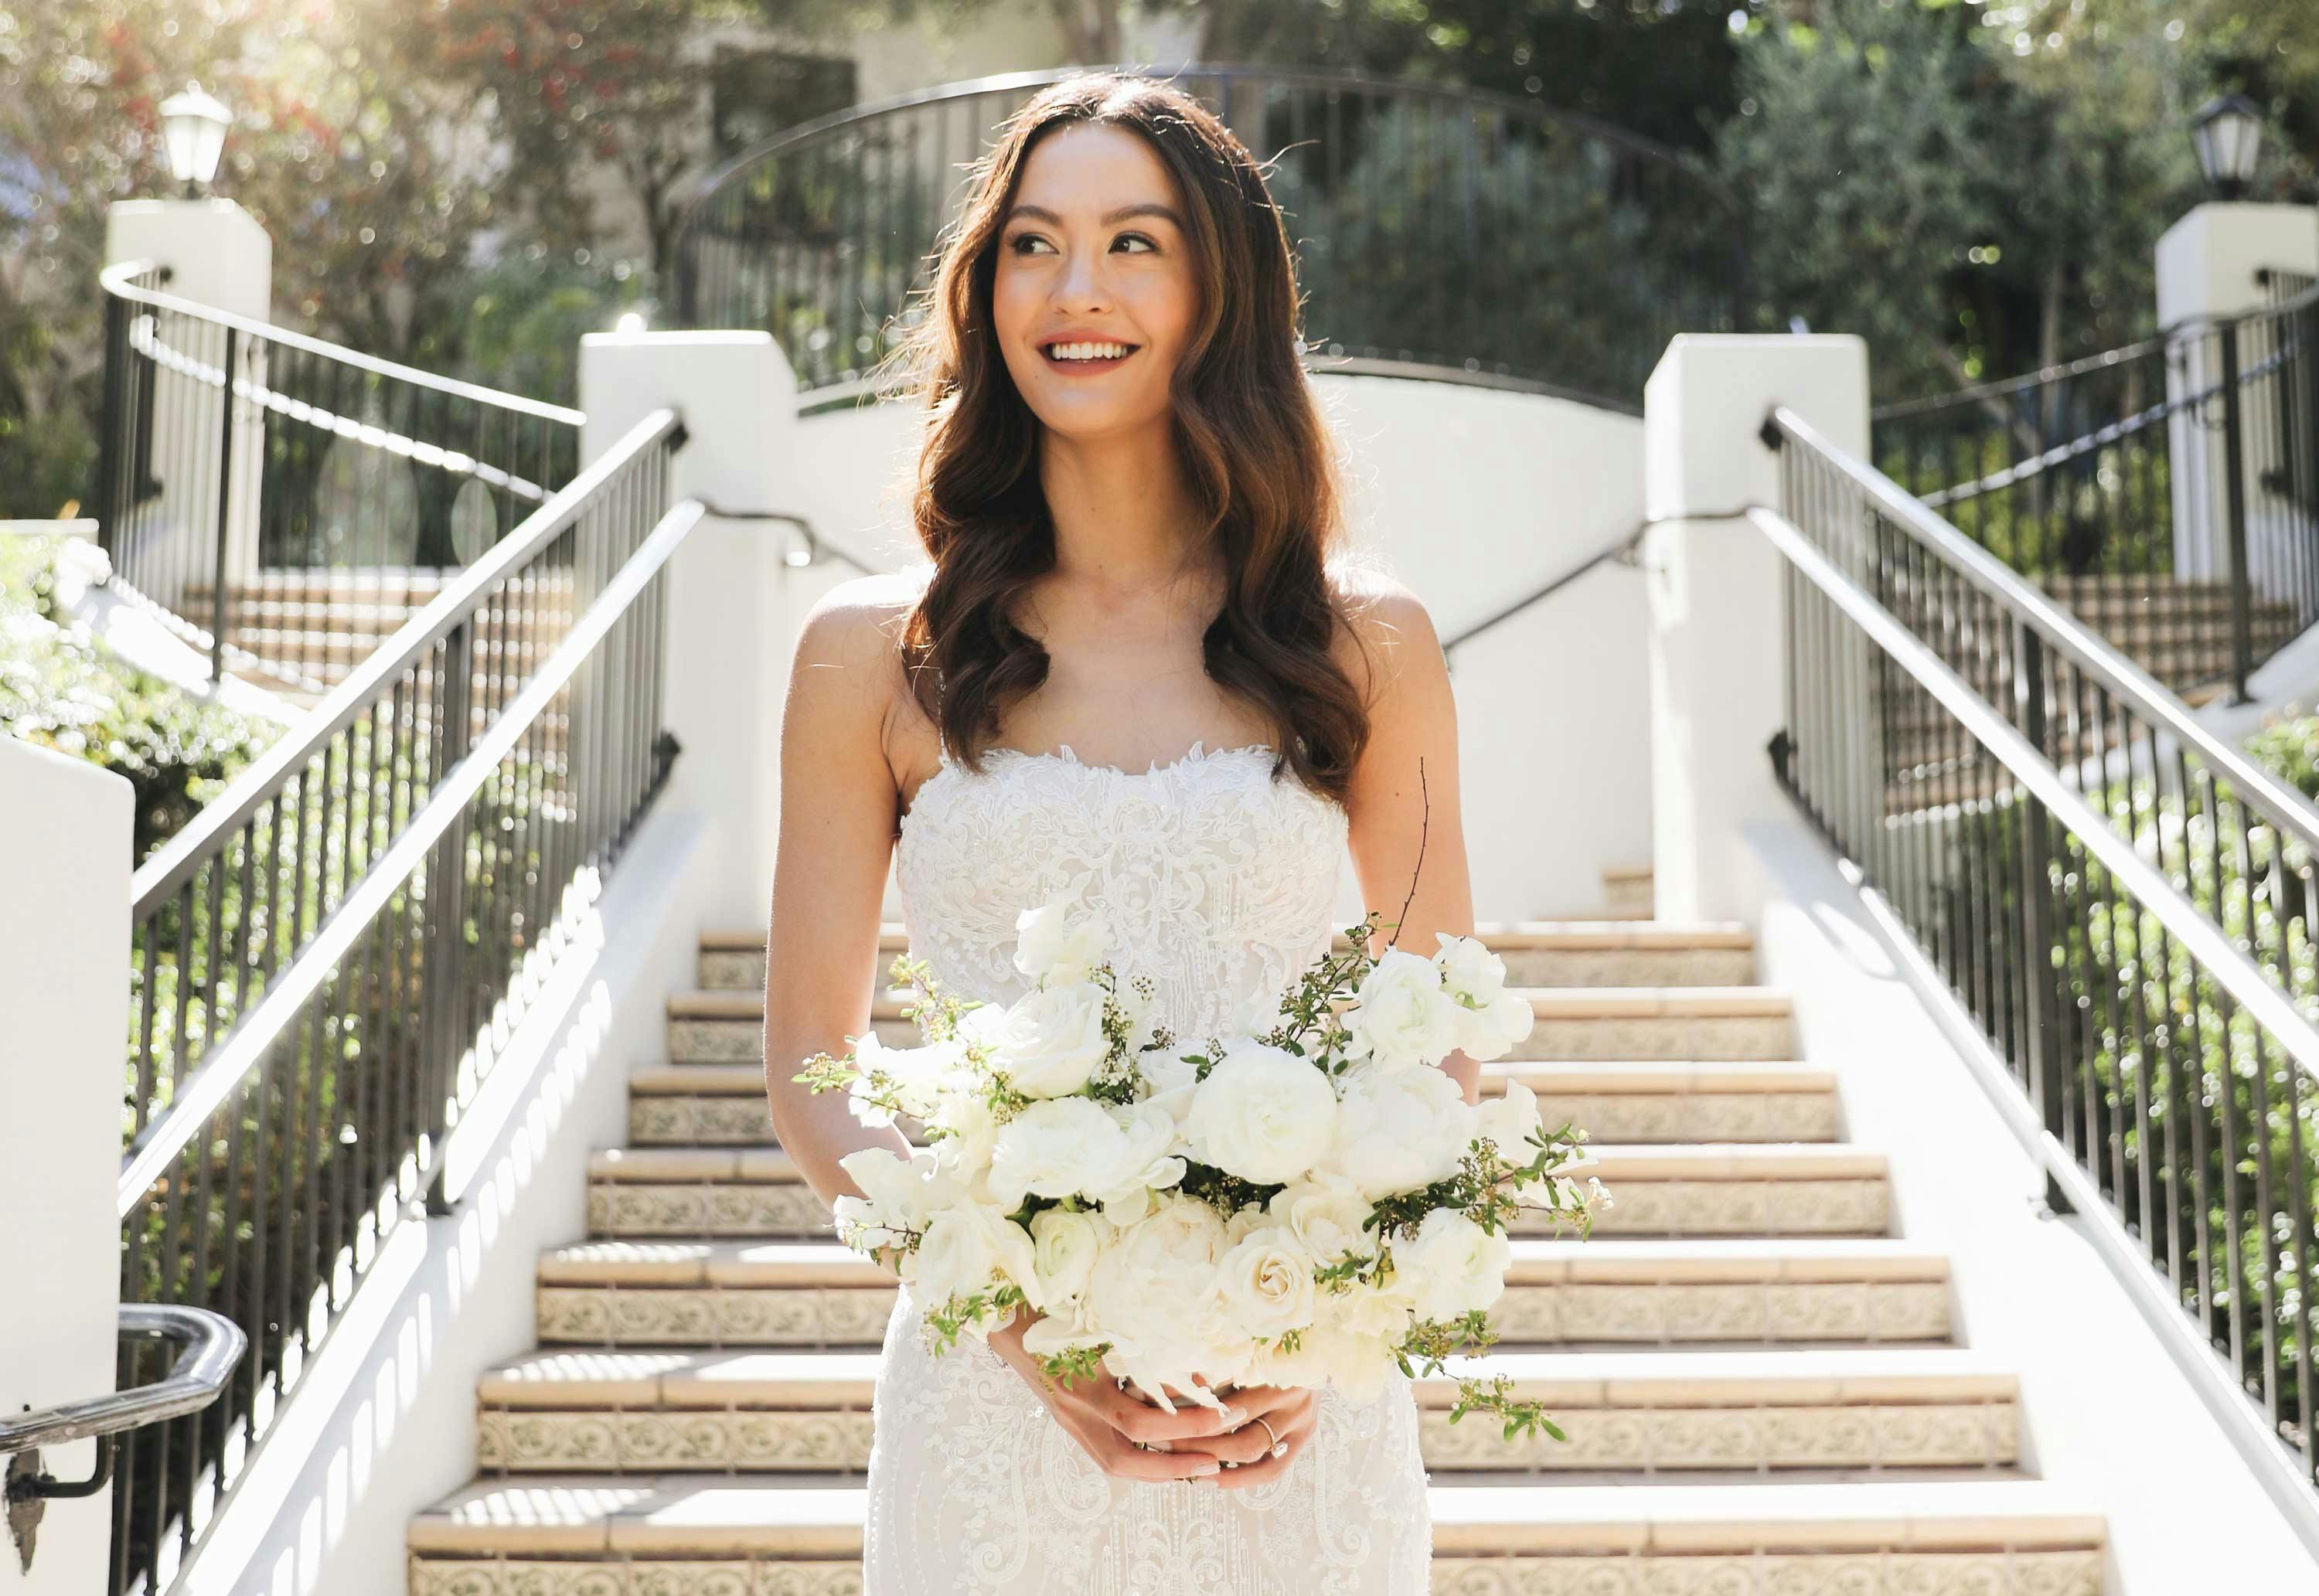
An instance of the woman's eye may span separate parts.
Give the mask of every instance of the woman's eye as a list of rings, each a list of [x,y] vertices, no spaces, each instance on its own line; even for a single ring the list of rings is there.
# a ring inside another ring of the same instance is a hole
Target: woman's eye
[[[1029,246],[1047,242],[1040,235],[1024,233],[1015,235],[1009,244],[1010,252],[1018,255],[1029,254]],[[1149,250],[1156,250],[1157,246],[1145,235],[1131,233],[1123,235],[1114,243],[1132,241],[1144,244]]]

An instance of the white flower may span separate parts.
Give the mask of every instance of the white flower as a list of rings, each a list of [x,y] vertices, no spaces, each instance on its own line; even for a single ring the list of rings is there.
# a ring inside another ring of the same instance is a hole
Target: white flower
[[[1529,999],[1516,991],[1504,991],[1481,1009],[1456,1006],[1457,1049],[1477,1061],[1489,1061],[1505,1056],[1513,1046],[1529,1038],[1535,1025],[1535,1012]]]
[[[890,1126],[896,1116],[893,1110],[870,1101],[871,1095],[889,1088],[898,1101],[901,1113],[922,1121],[934,1114],[946,1094],[964,1085],[968,1079],[962,1045],[954,1039],[907,1049],[885,1046],[874,1030],[859,1038],[854,1046],[855,1068],[862,1073],[849,1087],[849,1106],[856,1119],[870,1126]]]
[[[1218,1405],[1215,1398],[1194,1388],[1188,1375],[1197,1370],[1214,1381],[1237,1379],[1250,1356],[1245,1339],[1234,1332],[1217,1294],[1217,1265],[1224,1246],[1225,1224],[1210,1204],[1175,1194],[1161,1194],[1149,1216],[1125,1228],[1097,1258],[1082,1300],[1082,1328],[1099,1331],[1114,1345],[1104,1361],[1113,1373],[1129,1376],[1150,1396],[1172,1412],[1175,1405],[1161,1387],[1172,1384],[1205,1407]]]
[[[1197,1067],[1183,1051],[1162,1050],[1145,1055],[1138,1063],[1151,1089],[1144,1102],[1165,1110],[1180,1128],[1187,1119],[1198,1087]]]
[[[1142,1053],[1156,1039],[1159,1020],[1156,996],[1147,996],[1129,981],[1121,980],[1111,997],[1126,1021],[1123,1051],[1130,1059]]]
[[[1286,1226],[1266,1224],[1253,1229],[1222,1256],[1217,1267],[1218,1288],[1225,1310],[1245,1336],[1268,1341],[1289,1330],[1311,1324],[1315,1309],[1314,1260],[1293,1231]]]
[[[1373,1258],[1379,1232],[1364,1228],[1374,1206],[1353,1183],[1340,1177],[1318,1177],[1286,1186],[1269,1200],[1269,1217],[1290,1229],[1318,1265],[1324,1267],[1351,1255]]]
[[[1330,1148],[1337,1117],[1337,1097],[1329,1078],[1310,1060],[1242,1036],[1227,1043],[1223,1054],[1196,1090],[1183,1130],[1194,1157],[1243,1179],[1264,1184],[1289,1181],[1305,1173]]]
[[[1072,914],[1079,897],[1092,872],[1080,872],[1063,892],[1039,906],[1023,910],[1015,921],[1018,941],[1013,964],[1033,985],[1085,982],[1106,954],[1111,939],[1108,923],[1099,913]]]
[[[1050,1207],[1034,1215],[1029,1227],[1033,1247],[1033,1278],[1023,1283],[1033,1306],[1045,1312],[1075,1301],[1084,1293],[1102,1249],[1109,1244],[1114,1230],[1106,1220],[1094,1213]]]
[[[1488,1308],[1502,1295],[1511,1258],[1511,1245],[1504,1234],[1485,1232],[1462,1212],[1439,1207],[1427,1214],[1414,1237],[1394,1243],[1394,1287],[1410,1296],[1419,1318],[1452,1321],[1473,1310]]]
[[[938,1307],[958,1294],[971,1294],[990,1288],[995,1272],[1028,1291],[1035,1282],[1034,1250],[1031,1236],[994,1204],[970,1200],[953,1203],[933,1216],[912,1259],[914,1272],[907,1276],[920,1299]]]
[[[1059,1098],[1081,1090],[1109,1055],[1110,1042],[1104,1031],[1105,992],[1090,981],[1073,981],[1045,986],[1009,1005],[988,1005],[968,1012],[964,1023],[989,1050],[990,1067],[1007,1077],[1015,1087],[1031,1097]]]
[[[1454,1173],[1472,1141],[1475,1114],[1457,1080],[1433,1066],[1385,1070],[1365,1062],[1341,1077],[1335,1138],[1315,1174],[1342,1177],[1369,1197],[1416,1191]]]
[[[1165,1112],[1147,1104],[1114,1108],[1086,1097],[1062,1097],[1034,1103],[997,1130],[987,1180],[993,1200],[1010,1213],[1032,1193],[1045,1197],[1083,1196],[1100,1202],[1116,1195],[1133,1201],[1135,1192],[1152,1186],[1173,1186],[1184,1174],[1183,1160],[1169,1153],[1175,1141],[1175,1126]]]
[[[1502,959],[1475,938],[1437,931],[1439,950],[1432,960],[1440,973],[1440,984],[1452,996],[1469,999],[1475,1007],[1485,1007],[1504,990],[1505,969]]]
[[[1440,969],[1431,960],[1397,948],[1387,950],[1363,979],[1357,993],[1358,1007],[1346,1019],[1374,1063],[1387,1068],[1437,1064],[1457,1045],[1459,1005],[1442,988]]]
[[[997,1124],[981,1091],[963,1087],[945,1094],[925,1123],[948,1133],[931,1140],[929,1149],[942,1170],[961,1188],[971,1188],[986,1176],[996,1143]]]
[[[839,1160],[839,1166],[861,1189],[862,1196],[844,1193],[833,1202],[833,1219],[842,1233],[849,1223],[864,1227],[855,1242],[864,1251],[904,1242],[907,1233],[925,1231],[936,1210],[957,1195],[955,1185],[943,1177],[933,1154],[921,1150],[906,1159],[888,1148],[873,1147],[856,1150]]]
[[[1527,1164],[1537,1153],[1528,1139],[1543,1129],[1534,1092],[1524,1083],[1516,1079],[1507,1079],[1502,1096],[1485,1098],[1475,1108],[1475,1135],[1493,1141],[1501,1157],[1511,1164]]]

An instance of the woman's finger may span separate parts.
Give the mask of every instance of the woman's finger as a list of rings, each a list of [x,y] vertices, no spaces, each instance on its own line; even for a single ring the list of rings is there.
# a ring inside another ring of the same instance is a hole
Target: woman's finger
[[[1254,1461],[1222,1470],[1214,1477],[1214,1483],[1223,1488],[1234,1490],[1259,1485],[1277,1477],[1295,1462],[1312,1435],[1313,1427],[1309,1423],[1281,1433],[1286,1448],[1283,1455],[1277,1457],[1270,1455],[1268,1448]],[[1252,1426],[1260,1438],[1264,1435],[1261,1426]]]

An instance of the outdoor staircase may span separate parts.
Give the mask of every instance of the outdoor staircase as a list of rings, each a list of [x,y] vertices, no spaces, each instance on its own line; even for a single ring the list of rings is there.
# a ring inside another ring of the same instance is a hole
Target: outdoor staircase
[[[1442,1596],[2099,1596],[2106,1531],[2101,1514],[2059,1494],[2025,1462],[2023,1395],[2015,1375],[1957,1342],[1947,1258],[1893,1234],[1884,1156],[1848,1142],[1833,1071],[1797,1059],[1787,996],[1755,984],[1752,938],[1743,927],[1611,919],[1478,926],[1539,1015],[1520,1058],[1484,1066],[1484,1091],[1529,1083],[1549,1128],[1572,1120],[1590,1133],[1586,1163],[1613,1195],[1587,1240],[1532,1224],[1517,1234],[1510,1286],[1493,1312],[1504,1340],[1484,1363],[1547,1403],[1569,1438],[1507,1441],[1484,1419],[1448,1423],[1454,1383],[1427,1378],[1417,1388],[1434,1524],[1433,1589]],[[762,934],[703,937],[697,990],[669,997],[666,1062],[633,1077],[629,1147],[600,1152],[590,1168],[590,1238],[538,1260],[537,1350],[488,1374],[478,1389],[478,1480],[412,1521],[408,1537],[412,1596],[856,1596],[875,1365],[895,1294],[884,1272],[835,1243],[822,1206],[771,1140],[760,1058]],[[1647,870],[1605,879],[1615,902],[1648,908]],[[875,1025],[889,1041],[915,1041],[915,1025],[881,1001]]]
[[[455,568],[325,568],[265,571],[251,582],[228,584],[227,641],[241,653],[229,655],[230,673],[300,708],[311,708],[462,573]],[[517,584],[517,601],[495,605],[469,644],[477,675],[496,672],[515,681],[526,679],[571,626],[573,585],[569,570],[555,573],[528,573]],[[185,589],[185,611],[206,626],[211,606],[211,584],[197,581]],[[480,730],[487,708],[478,702],[474,711]],[[561,717],[551,732],[561,745]]]

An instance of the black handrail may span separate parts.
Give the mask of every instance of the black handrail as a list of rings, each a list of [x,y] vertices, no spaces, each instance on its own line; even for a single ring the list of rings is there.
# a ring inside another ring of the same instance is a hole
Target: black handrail
[[[1889,475],[2017,571],[2035,578],[2176,691],[2222,680],[2242,700],[2254,667],[2319,618],[2319,289],[2306,275],[2261,273],[2274,302],[2242,312],[2184,316],[2150,338],[2035,373],[1874,410],[1876,461]]]
[[[1292,226],[1306,311],[1306,359],[1317,369],[1422,367],[1431,379],[1529,385],[1631,412],[1649,372],[1674,332],[1737,329],[1746,304],[1745,210],[1691,158],[1638,135],[1511,94],[1342,71],[1200,62],[1165,76],[1207,103],[1268,165],[1268,181]],[[991,130],[1042,86],[1091,68],[1063,67],[943,85],[819,117],[740,154],[709,177],[688,205],[678,225],[679,318],[686,326],[766,328],[778,338],[805,388],[865,383],[923,304],[913,306],[962,200],[961,165],[985,152]]]
[[[245,1328],[252,1348],[218,1413],[194,1413],[124,1442],[112,1589],[158,1588],[170,1555],[194,1551],[194,1502],[231,1485],[397,1226],[424,1203],[447,1209],[446,1146],[492,1071],[499,1043],[562,962],[584,948],[582,917],[665,781],[677,751],[662,721],[667,561],[704,514],[698,500],[672,501],[670,482],[682,424],[665,409],[648,417],[408,623],[133,878],[128,1099],[117,1198],[122,1220],[122,1300],[212,1306]]]
[[[1632,566],[1636,562],[1636,550],[1647,529],[1658,518],[1645,518],[1631,529],[1520,597],[1443,641],[1441,646],[1445,654],[1551,597],[1600,565],[1613,562]]]
[[[1765,440],[1781,452],[1782,506],[1750,517],[1785,559],[1783,725],[1769,750],[1780,781],[1840,852],[1851,858],[2010,1083],[2000,1106],[2046,1170],[2050,1203],[2079,1213],[2233,1441],[2309,1543],[2319,1549],[2319,1471],[2310,1303],[2319,1149],[2305,1146],[2305,1123],[2319,1105],[2319,976],[2304,955],[2319,924],[2319,809],[2197,721],[2154,678],[1890,480],[1781,407],[1766,420]]]
[[[465,565],[567,481],[576,466],[582,411],[424,372],[161,291],[168,270],[142,260],[119,263],[102,273],[107,326],[98,473],[91,500],[117,588],[150,604],[209,659],[213,674],[232,667],[280,690],[318,694],[359,661],[363,651],[440,587],[440,572]]]

